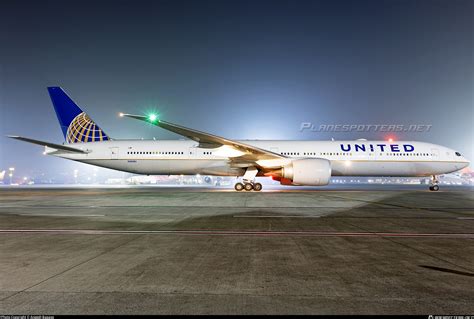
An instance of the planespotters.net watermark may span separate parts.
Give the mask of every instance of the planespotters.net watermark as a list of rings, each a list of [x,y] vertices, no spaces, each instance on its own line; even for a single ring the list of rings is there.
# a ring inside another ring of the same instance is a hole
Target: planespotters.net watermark
[[[407,124],[409,125],[401,124],[320,124],[318,125],[311,122],[301,122],[299,131],[302,132],[308,131],[311,132],[429,132],[432,126],[431,124]]]

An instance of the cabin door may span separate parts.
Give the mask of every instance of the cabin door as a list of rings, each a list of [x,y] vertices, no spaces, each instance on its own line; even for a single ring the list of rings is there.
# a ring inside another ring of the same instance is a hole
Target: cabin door
[[[431,156],[432,160],[439,160],[439,150],[435,148],[432,148],[431,151]]]
[[[110,150],[110,158],[113,159],[118,159],[119,155],[119,148],[117,147],[113,147],[109,148]]]

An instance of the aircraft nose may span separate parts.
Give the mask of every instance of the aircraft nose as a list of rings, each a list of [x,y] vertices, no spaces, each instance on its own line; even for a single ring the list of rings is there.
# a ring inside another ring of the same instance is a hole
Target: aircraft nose
[[[463,168],[464,168],[470,165],[470,161],[463,157],[464,163],[463,164]]]

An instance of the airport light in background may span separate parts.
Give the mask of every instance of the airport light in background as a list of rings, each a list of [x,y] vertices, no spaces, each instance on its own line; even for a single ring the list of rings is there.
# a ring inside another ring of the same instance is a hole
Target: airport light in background
[[[26,176],[24,176],[23,179],[23,183],[24,185],[28,185],[29,183],[29,178]]]
[[[15,171],[15,168],[14,167],[10,167],[9,170],[9,172],[10,186],[12,183],[13,172]]]

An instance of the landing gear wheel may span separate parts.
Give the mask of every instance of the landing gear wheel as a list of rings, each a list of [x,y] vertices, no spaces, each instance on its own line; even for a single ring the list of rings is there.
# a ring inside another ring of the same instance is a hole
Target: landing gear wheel
[[[251,183],[245,183],[244,188],[246,191],[250,191],[253,190],[254,187],[253,186]]]
[[[253,189],[256,191],[261,191],[262,189],[262,184],[260,183],[256,183],[253,185]]]
[[[239,183],[236,183],[234,187],[236,191],[242,191],[244,189],[244,185],[242,183],[238,182]]]
[[[432,175],[432,176],[429,189],[431,190],[429,191],[437,191],[439,190],[438,181],[435,175]]]

